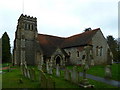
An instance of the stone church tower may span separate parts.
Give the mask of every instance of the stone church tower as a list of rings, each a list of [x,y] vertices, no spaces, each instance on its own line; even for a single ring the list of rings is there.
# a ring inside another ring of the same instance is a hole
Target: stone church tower
[[[27,63],[27,64],[32,65],[36,64],[35,63],[36,54],[35,56],[36,45],[37,41],[36,42],[38,33],[37,30],[37,20],[36,16],[35,18],[21,14],[21,15],[18,20],[17,31],[16,29],[15,36],[14,44],[13,55],[13,60],[14,64],[15,64],[19,65],[24,63],[25,60]]]

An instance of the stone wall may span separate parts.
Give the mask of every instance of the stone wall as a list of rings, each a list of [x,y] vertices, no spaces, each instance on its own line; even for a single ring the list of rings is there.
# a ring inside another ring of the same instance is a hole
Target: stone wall
[[[105,64],[107,61],[107,52],[108,48],[109,48],[106,40],[101,31],[99,30],[94,36],[92,39],[93,48],[93,52],[94,62],[96,64]],[[98,46],[98,56],[97,53],[97,49],[96,51],[97,48]],[[102,47],[102,50],[99,49]],[[100,54],[101,51],[101,56]]]
[[[84,50],[80,51],[76,48],[78,47],[72,47],[74,48],[70,48],[64,49],[69,56],[70,53],[70,59],[69,57],[70,64],[81,64],[82,62],[82,58],[84,54],[85,56],[85,51]],[[79,58],[78,55],[78,51],[79,53]]]

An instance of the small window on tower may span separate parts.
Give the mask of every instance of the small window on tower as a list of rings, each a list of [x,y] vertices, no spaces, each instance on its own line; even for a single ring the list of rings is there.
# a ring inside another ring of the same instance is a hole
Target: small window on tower
[[[32,28],[31,29],[33,30],[33,25],[31,26]]]

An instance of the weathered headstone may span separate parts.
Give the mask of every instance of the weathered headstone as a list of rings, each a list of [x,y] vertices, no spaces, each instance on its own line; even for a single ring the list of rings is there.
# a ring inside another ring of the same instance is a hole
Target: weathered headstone
[[[42,66],[42,70],[45,74],[47,72],[46,67],[46,65],[44,63]]]
[[[46,68],[48,75],[49,73],[49,61],[47,61],[46,64]]]
[[[60,71],[59,64],[57,64],[56,71],[56,76],[60,77]]]
[[[25,77],[27,77],[27,68],[25,66],[24,71]]]
[[[50,65],[49,70],[49,74],[53,74],[53,69]]]
[[[41,73],[41,88],[47,88],[47,78],[45,74],[43,73]]]
[[[68,80],[68,69],[66,67],[64,71],[64,76],[65,80]]]
[[[72,82],[74,83],[78,83],[79,76],[78,73],[77,68],[78,67],[74,66],[71,74],[72,76]]]
[[[110,79],[112,76],[111,69],[110,65],[107,65],[105,68],[105,78]]]
[[[39,70],[39,77],[38,78],[41,85],[41,78],[43,71],[41,70]]]
[[[30,71],[31,70],[27,69],[27,75],[29,79],[31,78],[30,75]]]
[[[32,81],[35,81],[36,80],[35,71],[33,67],[31,70],[31,77]]]
[[[49,78],[48,76],[47,84],[47,88],[55,88],[55,82],[51,76]]]

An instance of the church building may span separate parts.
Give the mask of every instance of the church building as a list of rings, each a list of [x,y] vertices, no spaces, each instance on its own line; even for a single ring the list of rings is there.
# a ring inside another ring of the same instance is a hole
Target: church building
[[[79,65],[83,63],[83,62],[86,58],[85,47],[87,46],[91,46],[91,48],[90,52],[91,58],[89,62],[89,65],[108,64],[112,64],[112,55],[111,51],[103,34],[100,28],[93,29],[93,30],[90,28],[86,29],[85,32],[68,37],[65,38],[61,37],[43,34],[39,34],[37,28],[37,19],[36,17],[32,17],[25,15],[21,14],[21,15],[18,20],[17,28],[16,28],[14,44],[13,55],[13,64],[16,65],[22,65],[26,60],[27,65],[36,65],[46,63],[47,61],[51,62],[53,66],[56,66],[58,63],[60,66],[71,65]]]

